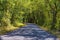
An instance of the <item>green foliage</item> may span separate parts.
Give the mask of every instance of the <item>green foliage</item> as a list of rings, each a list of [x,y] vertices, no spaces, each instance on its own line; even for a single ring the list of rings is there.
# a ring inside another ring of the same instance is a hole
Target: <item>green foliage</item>
[[[60,15],[59,17],[60,13],[60,1],[58,0],[0,0],[0,27],[4,26],[8,26],[12,25],[15,26],[19,26],[20,23],[35,23],[43,27],[46,27],[50,30],[60,30]]]

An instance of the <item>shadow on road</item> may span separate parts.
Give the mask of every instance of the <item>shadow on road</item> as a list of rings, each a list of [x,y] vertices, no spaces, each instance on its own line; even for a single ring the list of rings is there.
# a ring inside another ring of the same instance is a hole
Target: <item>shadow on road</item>
[[[11,39],[11,40],[16,40],[19,39],[20,40],[21,39],[21,40],[50,40],[51,39],[51,40],[56,40],[56,36],[53,35],[45,31],[43,29],[40,28],[36,25],[35,24],[30,24],[29,22],[27,25],[21,28],[18,29],[11,32],[7,33],[6,36],[3,35],[3,36],[0,37],[0,39],[3,39],[4,40],[6,39],[6,40],[10,40]],[[51,38],[49,39],[49,38]]]

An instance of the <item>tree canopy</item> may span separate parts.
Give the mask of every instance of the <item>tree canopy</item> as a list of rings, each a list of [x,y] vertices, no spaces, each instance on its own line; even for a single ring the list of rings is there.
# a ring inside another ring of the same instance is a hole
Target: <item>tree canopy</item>
[[[0,27],[11,26],[9,25],[17,26],[21,23],[34,23],[39,25],[43,27],[46,27],[50,30],[60,30],[60,1],[58,0],[0,0]]]

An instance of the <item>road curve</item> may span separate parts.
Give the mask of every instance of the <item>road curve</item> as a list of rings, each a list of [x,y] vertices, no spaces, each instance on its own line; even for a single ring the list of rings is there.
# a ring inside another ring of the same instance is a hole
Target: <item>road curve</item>
[[[5,35],[0,36],[0,40],[56,40],[56,36],[53,35],[45,31],[37,26],[36,24],[28,23],[27,25],[23,27],[13,31],[8,33]]]

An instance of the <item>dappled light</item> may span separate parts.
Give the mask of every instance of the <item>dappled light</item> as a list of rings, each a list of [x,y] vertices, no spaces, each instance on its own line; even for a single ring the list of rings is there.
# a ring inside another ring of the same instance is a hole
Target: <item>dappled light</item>
[[[60,1],[58,0],[0,0],[0,34],[2,35],[7,33],[18,29],[24,27],[29,24],[31,23],[31,26],[33,24],[38,25],[41,30],[42,27],[43,30],[48,32],[52,34],[58,36],[56,37],[60,37]],[[29,29],[31,27],[30,25]],[[35,27],[35,26],[34,25],[34,27]],[[43,36],[43,35],[42,34],[42,36]],[[36,40],[37,40],[37,39],[36,38]]]

